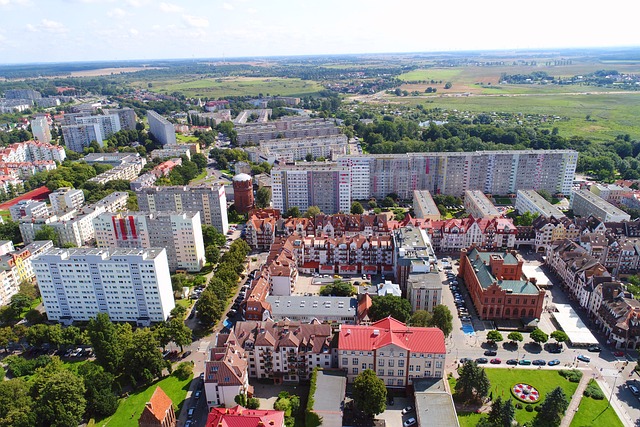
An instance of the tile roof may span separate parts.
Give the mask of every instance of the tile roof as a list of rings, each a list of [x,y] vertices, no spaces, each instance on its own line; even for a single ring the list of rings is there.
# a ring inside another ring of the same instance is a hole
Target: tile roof
[[[518,265],[518,259],[510,252],[503,253],[495,252],[483,252],[474,247],[467,255],[468,258],[478,280],[483,289],[486,289],[494,283],[506,290],[510,290],[514,293],[537,295],[540,291],[536,285],[528,281],[522,280],[505,280],[500,278],[496,278],[492,273],[490,266],[490,258],[497,256],[501,257],[505,265]]]
[[[252,409],[247,409],[239,405],[231,408],[212,408],[208,415],[205,427],[284,427],[284,411]]]
[[[150,399],[146,404],[141,416],[143,418],[148,420],[150,416],[154,419],[161,422],[164,420],[172,406],[172,401],[164,391],[160,387],[156,387],[154,392]]]

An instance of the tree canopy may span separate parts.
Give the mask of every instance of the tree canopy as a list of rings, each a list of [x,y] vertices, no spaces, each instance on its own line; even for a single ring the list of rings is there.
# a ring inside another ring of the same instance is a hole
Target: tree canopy
[[[376,321],[390,316],[402,322],[406,322],[411,314],[411,305],[408,300],[398,296],[388,294],[383,296],[374,296],[372,299],[372,304],[369,310],[369,315],[372,320]]]
[[[446,305],[441,304],[434,307],[430,324],[429,325],[440,328],[447,338],[451,333],[453,329],[453,325],[452,323],[453,317],[449,309]]]
[[[468,360],[462,366],[459,371],[460,375],[456,383],[455,389],[457,394],[467,401],[471,399],[480,400],[488,395],[490,387],[490,383],[484,369],[478,366],[476,362]]]
[[[355,406],[367,416],[372,417],[383,412],[386,408],[387,390],[383,380],[377,377],[374,371],[370,369],[366,369],[355,378],[353,386],[353,398]]]
[[[532,423],[532,427],[556,427],[560,425],[563,416],[569,405],[568,398],[561,387],[555,387],[545,398]]]

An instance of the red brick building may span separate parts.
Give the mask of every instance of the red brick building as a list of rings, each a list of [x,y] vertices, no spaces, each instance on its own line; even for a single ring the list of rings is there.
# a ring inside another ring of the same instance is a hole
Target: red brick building
[[[171,399],[166,394],[160,387],[157,387],[150,399],[146,404],[138,421],[139,427],[176,427],[177,422]]]
[[[459,271],[459,275],[464,280],[480,318],[484,320],[509,319],[523,319],[527,320],[540,319],[544,302],[545,292],[537,286],[533,278],[529,281],[523,280],[522,268],[524,261],[515,251],[497,252],[483,252],[474,247],[461,250]]]

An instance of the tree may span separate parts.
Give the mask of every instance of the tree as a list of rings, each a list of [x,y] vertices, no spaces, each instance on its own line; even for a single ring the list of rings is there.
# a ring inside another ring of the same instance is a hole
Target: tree
[[[30,395],[28,383],[22,379],[18,378],[8,381],[0,381],[0,426],[5,427],[31,427],[36,425],[36,415],[33,408],[34,404]]]
[[[515,418],[515,410],[511,398],[503,403],[501,396],[491,403],[491,409],[487,417],[483,417],[477,425],[477,427],[511,427]]]
[[[247,395],[242,393],[237,395],[234,398],[235,403],[236,403],[241,406],[246,407],[247,407]]]
[[[421,327],[425,327],[429,326],[432,318],[432,314],[425,310],[416,310],[410,317],[408,324],[411,326]]]
[[[181,362],[173,372],[172,374],[181,380],[185,380],[190,377],[193,373],[193,367],[192,363],[186,362]]]
[[[20,231],[19,227],[19,223],[6,219],[4,223],[0,223],[0,240],[9,240],[17,244],[23,241]]]
[[[335,280],[333,283],[322,287],[319,292],[321,296],[341,296],[343,297],[355,295],[357,292],[353,285],[348,282],[344,282],[340,280]]]
[[[284,216],[286,218],[292,217],[295,218],[299,218],[301,215],[299,208],[296,206],[292,206],[294,207],[290,207],[286,212]]]
[[[465,401],[472,399],[480,400],[488,395],[490,387],[490,383],[484,370],[477,365],[475,361],[469,361],[471,360],[465,362],[460,370],[460,375],[456,383],[455,389],[457,394],[462,397]]]
[[[214,227],[210,225],[202,225],[203,240],[205,247],[212,245],[219,247],[224,246],[226,242],[226,238],[224,234],[220,232]]]
[[[271,190],[267,187],[260,187],[257,191],[255,201],[256,207],[263,209],[269,207],[271,200]]]
[[[131,377],[133,384],[145,384],[149,383],[154,379],[161,376],[162,370],[167,366],[159,349],[159,343],[154,334],[150,329],[144,329],[137,329],[133,334],[131,345],[126,350],[124,354],[126,362],[125,371]]]
[[[355,378],[353,386],[353,398],[355,406],[367,416],[372,417],[383,412],[386,408],[387,390],[383,380],[377,377],[374,370],[366,369]]]
[[[548,340],[548,335],[544,332],[538,328],[536,328],[530,333],[530,337],[531,339],[532,340],[538,344],[546,343]]]
[[[508,333],[507,339],[509,339],[512,343],[521,342],[524,340],[523,335],[519,332],[515,331]]]
[[[210,245],[205,248],[205,257],[207,262],[213,264],[217,263],[219,259],[220,255],[220,251],[218,247],[214,245]]]
[[[197,315],[199,320],[206,325],[211,325],[220,319],[225,307],[225,301],[219,299],[211,289],[208,286],[202,293],[197,304]]]
[[[487,339],[490,343],[494,343],[498,342],[503,341],[503,337],[501,333],[496,330],[492,330],[487,333]]]
[[[557,387],[549,393],[541,405],[540,410],[533,419],[532,426],[537,427],[554,427],[560,425],[562,417],[569,405],[569,402],[566,395],[561,387]]]
[[[108,372],[115,374],[119,374],[123,365],[125,348],[119,339],[118,327],[110,321],[108,314],[104,313],[98,313],[95,318],[90,319],[87,329],[90,341],[93,348],[97,363],[101,366]]]
[[[556,330],[550,334],[550,337],[554,339],[557,343],[560,343],[568,341],[569,337],[568,336],[565,332],[560,330]]]
[[[51,226],[44,224],[39,230],[35,232],[34,240],[48,240],[53,241],[55,245],[58,241],[58,234],[55,229]]]
[[[551,203],[552,202],[552,198],[550,193],[546,190],[542,189],[538,190],[537,189],[537,193],[543,198],[547,201]]]
[[[388,208],[392,207],[395,205],[395,201],[391,197],[387,196],[380,202],[380,206]]]
[[[364,213],[364,209],[361,203],[357,201],[354,201],[351,206],[351,214],[355,214],[357,215],[362,214]]]
[[[444,89],[450,89],[452,87],[452,83],[450,82],[446,82],[444,86]]]
[[[444,333],[445,337],[448,337],[451,333],[453,329],[452,321],[453,317],[448,307],[445,305],[440,304],[435,307],[433,311],[430,326],[437,327]]]
[[[53,367],[51,363],[47,367],[38,369],[32,389],[34,400],[34,410],[40,425],[55,427],[64,427],[75,426],[79,424],[86,409],[85,388],[83,380],[71,371],[60,367]]]
[[[78,368],[78,372],[84,380],[86,390],[87,410],[91,414],[105,417],[114,414],[118,406],[118,398],[114,391],[115,376],[107,372],[100,366],[91,362],[82,365]]]
[[[309,207],[305,213],[304,216],[306,218],[314,218],[322,213],[319,207],[317,206],[309,206]]]
[[[182,319],[178,318],[172,318],[167,322],[169,335],[171,339],[174,343],[180,347],[180,351],[182,352],[184,346],[190,344],[192,341],[192,330],[186,325]]]
[[[252,397],[247,400],[247,406],[245,406],[249,409],[259,409],[260,405],[260,402],[258,398]]]
[[[305,157],[305,160],[308,162],[312,162],[313,160],[313,154],[311,153],[307,153]]]
[[[388,294],[383,296],[374,296],[372,299],[372,304],[368,315],[375,321],[391,316],[393,318],[405,323],[411,314],[411,305],[408,300],[398,296]]]

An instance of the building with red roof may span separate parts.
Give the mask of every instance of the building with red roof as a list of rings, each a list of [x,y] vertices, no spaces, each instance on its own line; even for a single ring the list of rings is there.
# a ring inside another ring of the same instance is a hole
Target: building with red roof
[[[382,379],[387,387],[396,388],[403,388],[411,385],[414,378],[443,378],[444,373],[446,352],[444,333],[439,328],[411,327],[391,317],[387,317],[367,326],[361,325],[349,326],[343,325],[338,336],[338,367],[346,371],[348,381],[352,382],[359,373],[366,369],[374,370],[378,377]]]
[[[176,427],[177,421],[173,407],[172,401],[160,387],[157,387],[150,399],[146,404],[138,421],[139,427]]]
[[[231,408],[213,408],[209,414],[206,422],[205,427],[284,427],[284,411],[252,409],[248,409],[238,405]]]

